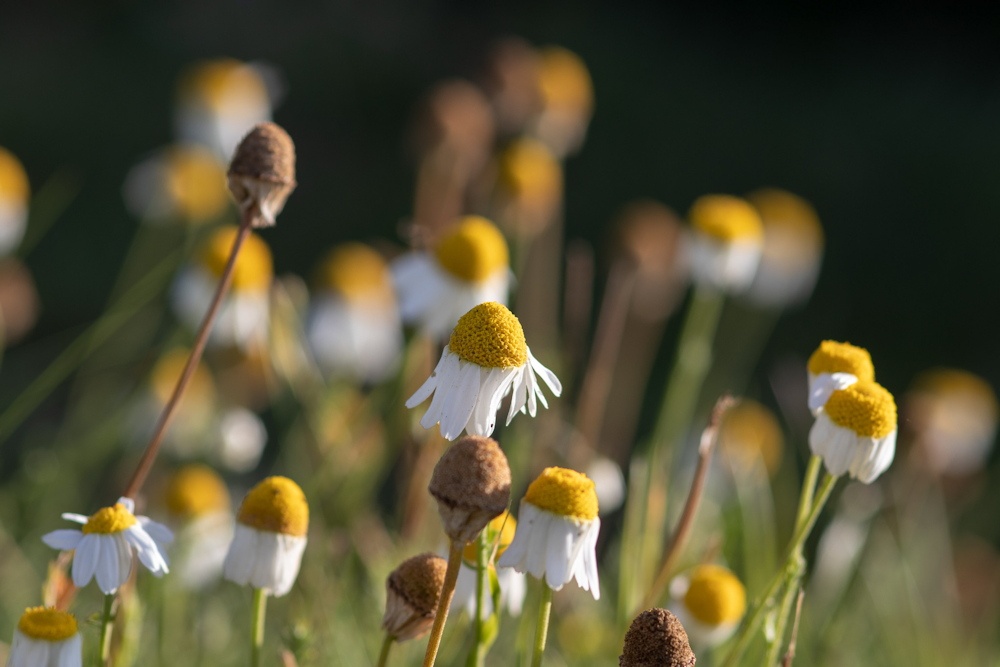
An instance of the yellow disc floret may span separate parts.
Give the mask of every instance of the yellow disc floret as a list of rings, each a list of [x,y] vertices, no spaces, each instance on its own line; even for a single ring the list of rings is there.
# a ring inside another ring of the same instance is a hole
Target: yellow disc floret
[[[120,502],[112,506],[103,508],[89,517],[87,522],[82,529],[83,534],[111,534],[121,532],[137,523],[135,516]]]
[[[475,307],[460,318],[453,331],[449,343],[449,350],[463,359],[485,368],[499,368],[522,367],[527,363],[527,345],[521,324],[511,311],[501,304],[494,302],[486,302]]]
[[[563,178],[560,164],[545,145],[535,139],[521,139],[511,144],[502,154],[500,160],[500,181],[511,195],[529,204],[548,200],[560,194],[562,190]]]
[[[507,243],[499,229],[487,219],[477,216],[467,216],[461,220],[455,229],[441,239],[434,251],[438,264],[451,275],[466,282],[481,282],[490,277],[500,270],[507,270],[509,263],[509,256]]]
[[[349,300],[366,300],[374,296],[391,294],[391,277],[385,261],[379,253],[363,243],[345,243],[333,249],[324,260],[318,272],[318,283],[321,288],[336,292]]]
[[[0,146],[0,199],[11,200],[21,203],[26,203],[29,197],[30,191],[29,182],[25,171],[19,160],[10,152]]]
[[[238,522],[262,531],[279,533],[296,536],[305,536],[308,530],[309,510],[303,491],[293,480],[279,476],[274,476],[265,479],[254,487],[245,497],[239,510]]]
[[[210,467],[198,464],[193,464],[182,467],[174,473],[167,486],[166,495],[166,505],[173,514],[186,518],[192,518],[219,511],[228,509],[230,500],[228,490],[221,477]]]
[[[727,243],[737,241],[755,240],[760,241],[763,236],[763,226],[757,211],[746,201],[740,198],[728,195],[706,195],[696,199],[689,212],[689,219],[693,228],[697,231],[718,241]]]
[[[845,343],[827,340],[822,342],[816,350],[810,357],[808,363],[808,372],[814,375],[842,372],[854,375],[860,380],[873,381],[875,376],[874,369],[870,354],[866,349]]]
[[[151,378],[151,387],[154,394],[159,401],[164,404],[168,402],[186,365],[190,352],[182,348],[176,348],[169,351],[157,362],[152,371]],[[214,383],[211,375],[205,366],[199,363],[195,368],[183,399],[184,404],[195,406],[203,406],[213,399],[214,393]]]
[[[167,176],[166,187],[178,215],[190,221],[205,221],[219,216],[228,204],[229,196],[226,181],[225,169],[209,150],[195,146],[170,148],[166,156]]]
[[[688,611],[699,621],[714,626],[738,621],[743,615],[746,609],[746,594],[744,586],[732,572],[718,565],[704,564],[694,568],[690,575],[688,589],[684,597],[684,603]]]
[[[827,402],[824,409],[830,420],[834,423],[864,437],[881,438],[897,429],[897,408],[892,394],[880,385],[872,381],[860,381],[845,388],[833,392]]]
[[[238,256],[234,270],[232,285],[234,290],[263,290],[270,285],[273,274],[272,256],[267,244],[258,236],[252,233],[247,236]],[[200,258],[204,267],[217,277],[222,275],[239,230],[234,226],[226,226],[213,233],[203,246]]]
[[[179,92],[182,100],[199,103],[217,111],[221,110],[229,104],[241,104],[257,106],[268,105],[269,99],[266,87],[262,79],[254,69],[236,60],[230,59],[220,59],[203,63],[189,70],[182,78],[179,85]]]
[[[73,615],[53,608],[39,607],[27,608],[18,623],[18,630],[26,636],[32,639],[56,642],[68,639],[75,635],[78,630],[77,621]]]
[[[598,500],[594,482],[584,474],[568,469],[556,467],[548,467],[529,486],[524,496],[525,500],[540,509],[559,515],[587,521],[595,519],[598,515]]]
[[[559,47],[547,47],[541,51],[539,74],[539,86],[544,105],[547,108],[589,113],[594,103],[593,83],[586,66],[581,58],[569,50]]]

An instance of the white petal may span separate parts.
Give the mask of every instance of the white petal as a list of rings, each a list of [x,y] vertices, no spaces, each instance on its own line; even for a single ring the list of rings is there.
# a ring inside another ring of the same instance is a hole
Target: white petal
[[[249,584],[257,551],[256,547],[258,531],[237,522],[233,537],[223,565],[224,578],[241,585]]]
[[[174,539],[173,532],[163,524],[153,521],[147,517],[138,515],[137,519],[143,530],[156,542],[157,546],[161,547],[161,552],[163,547],[172,543]]]
[[[815,416],[822,411],[833,392],[849,387],[858,381],[858,377],[848,373],[822,373],[810,377],[810,384],[808,402],[809,408]]]
[[[135,549],[141,563],[155,575],[160,576],[169,571],[165,559],[161,553],[159,547],[153,539],[139,524],[130,527],[124,531],[125,538]]]
[[[259,531],[254,559],[254,565],[249,584],[255,588],[273,591],[278,578],[280,551],[280,546],[275,532]]]
[[[556,375],[549,369],[540,363],[531,353],[529,347],[528,351],[529,365],[542,379],[556,397],[561,396],[562,387],[561,383]]]
[[[526,387],[524,379],[524,373],[531,371],[526,368],[524,369],[519,369],[513,375],[511,387],[511,395],[510,404],[505,424],[509,425],[515,414],[523,409],[526,401]]]
[[[58,643],[58,648],[54,649],[58,652],[58,659],[56,662],[56,667],[81,667],[82,663],[82,637],[79,632],[68,639]]]
[[[425,429],[429,429],[439,422],[443,414],[443,410],[450,396],[450,391],[457,381],[460,370],[460,362],[458,356],[446,350],[443,354],[437,373],[437,385],[430,405],[420,422]]]
[[[106,594],[111,594],[122,584],[129,574],[127,567],[123,573],[121,567],[123,559],[119,552],[121,543],[117,535],[100,534],[97,540],[99,552],[96,569],[96,578],[98,587]],[[126,553],[128,548],[125,544]]]
[[[84,515],[73,513],[63,513],[61,516],[63,519],[71,521],[82,524],[86,524],[89,520],[89,517]]]
[[[302,557],[307,544],[307,538],[289,535],[277,534],[279,546],[279,560],[272,592],[274,596],[282,596],[290,591],[297,577],[300,567]]]
[[[810,431],[809,442],[811,450],[822,458],[829,473],[835,476],[840,476],[848,471],[858,449],[857,435],[848,429],[838,426],[831,421],[825,412],[820,412]]]
[[[73,557],[72,574],[74,585],[80,588],[84,587],[94,576],[101,553],[99,534],[87,534],[82,537],[77,546]]]
[[[61,550],[69,550],[76,549],[78,544],[83,538],[83,534],[80,530],[64,529],[49,532],[42,537],[42,541],[47,545],[53,548]]]
[[[480,368],[472,364],[460,362],[460,369],[456,384],[453,388],[449,388],[450,395],[443,408],[440,423],[441,434],[447,440],[453,440],[459,436],[470,421],[480,395]]]
[[[545,581],[552,590],[560,590],[572,577],[575,564],[572,559],[576,528],[571,522],[554,518],[551,522],[545,545],[546,556],[545,573]]]

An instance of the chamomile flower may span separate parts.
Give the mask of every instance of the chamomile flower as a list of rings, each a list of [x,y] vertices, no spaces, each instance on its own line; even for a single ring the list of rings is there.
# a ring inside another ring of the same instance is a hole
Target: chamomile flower
[[[0,255],[6,255],[16,248],[23,238],[27,223],[30,188],[28,177],[20,161],[6,149],[0,146]]]
[[[489,302],[475,306],[459,319],[436,367],[429,378],[406,402],[407,408],[413,408],[433,395],[432,402],[419,423],[428,429],[439,423],[442,436],[449,440],[455,439],[464,430],[471,435],[489,436],[495,428],[497,411],[504,396],[511,394],[510,408],[506,420],[508,424],[518,412],[536,415],[538,402],[548,408],[536,372],[556,397],[561,394],[561,384],[555,374],[535,359],[526,343],[522,327],[516,317],[504,305]]]
[[[726,411],[722,421],[718,435],[720,453],[737,469],[744,472],[752,471],[756,466],[761,466],[771,478],[775,475],[781,463],[784,444],[784,437],[781,426],[773,412],[763,405],[748,399],[741,399],[739,403]]]
[[[267,244],[258,236],[250,234],[246,239],[236,261],[230,292],[223,302],[211,333],[210,342],[219,345],[233,345],[246,348],[265,337],[269,310],[269,290],[273,275],[272,256]],[[171,300],[179,318],[194,330],[199,326],[214,296],[219,280],[222,275],[238,232],[236,226],[226,226],[214,231],[201,247],[194,262],[182,269],[173,287]]]
[[[702,564],[675,578],[671,585],[671,596],[674,600],[672,611],[683,626],[692,644],[696,646],[713,647],[728,639],[737,628],[745,613],[747,604],[745,587],[733,572],[722,566],[711,564]]]
[[[171,146],[161,150],[133,167],[127,175],[123,188],[125,203],[131,212],[145,222],[160,223],[171,221],[198,224],[215,220],[226,211],[230,201],[226,183],[225,165],[207,148],[195,144]]]
[[[847,343],[826,340],[813,352],[808,361],[809,389],[808,405],[814,415],[818,414],[834,391],[845,388],[858,381],[874,381],[875,376],[874,367],[869,353],[866,349]]]
[[[578,151],[583,144],[594,107],[593,83],[586,65],[578,55],[562,47],[550,46],[541,49],[538,64],[538,83],[542,106],[541,112],[534,121],[533,134],[550,147],[555,155],[562,158]]]
[[[497,192],[499,203],[504,213],[499,219],[511,225],[510,231],[529,236],[537,235],[552,221],[561,204],[563,191],[563,175],[561,165],[545,144],[531,138],[521,138],[511,143],[499,156]]]
[[[600,599],[600,594],[596,555],[596,545],[601,523],[598,514],[598,501],[594,483],[582,473],[563,468],[551,467],[546,469],[529,486],[520,504],[519,520],[513,541],[498,561],[499,568],[508,567],[544,580],[551,590],[559,590],[574,578],[580,587],[591,592],[595,599]]]
[[[82,665],[82,640],[75,617],[71,614],[53,608],[36,607],[26,609],[16,627],[7,662],[7,667],[78,667]]]
[[[103,508],[90,516],[64,512],[63,518],[83,525],[81,530],[60,529],[46,534],[42,539],[48,546],[62,550],[75,550],[72,566],[72,580],[77,587],[82,587],[95,578],[100,589],[106,594],[112,594],[127,580],[133,565],[133,559],[136,554],[140,562],[157,577],[169,572],[164,547],[174,539],[170,530],[144,516],[135,516],[133,499],[121,497],[115,505]]]
[[[500,606],[505,609],[513,616],[520,616],[527,590],[526,576],[510,567],[496,568],[493,563],[500,558],[513,541],[518,521],[506,510],[487,524],[487,543],[490,549],[494,551],[488,564],[490,575],[495,576],[500,593]],[[474,542],[466,545],[454,593],[454,605],[463,605],[469,617],[474,617],[476,608],[476,596],[478,549],[478,544]],[[493,612],[492,596],[487,592],[483,597],[484,604],[483,617],[489,617]]]
[[[332,250],[324,261],[318,273],[317,288],[313,294],[305,332],[316,360],[326,372],[372,383],[381,381],[390,375],[397,367],[402,346],[402,328],[389,269],[381,255],[368,246],[360,243],[346,243]]]
[[[445,339],[461,315],[478,304],[491,301],[501,303],[507,302],[510,271],[508,246],[502,234],[493,223],[479,216],[468,216],[461,219],[455,227],[441,238],[431,252],[413,252],[398,258],[392,265],[393,279],[398,297],[401,317],[405,323],[416,323],[423,332],[437,340]]]
[[[823,459],[826,468],[831,475],[838,476],[846,473],[864,483],[871,483],[888,468],[894,458],[897,433],[897,408],[892,394],[874,381],[860,380],[844,388],[833,391],[810,430],[809,441],[811,451]]]
[[[285,477],[275,476],[264,479],[246,494],[239,511],[234,536],[223,566],[224,577],[232,582],[262,590],[276,597],[288,594],[297,577],[307,540],[309,508],[301,488],[293,481]]]
[[[191,464],[178,469],[169,479],[165,495],[165,502],[170,515],[178,527],[176,538],[173,565],[174,573],[187,588],[200,588],[219,578],[233,533],[233,521],[228,490],[221,477],[207,465]]]
[[[696,200],[688,213],[693,233],[689,244],[692,276],[695,282],[721,291],[735,293],[743,291],[751,284],[760,262],[763,240],[763,226],[757,211],[745,200],[727,195],[705,195]]]

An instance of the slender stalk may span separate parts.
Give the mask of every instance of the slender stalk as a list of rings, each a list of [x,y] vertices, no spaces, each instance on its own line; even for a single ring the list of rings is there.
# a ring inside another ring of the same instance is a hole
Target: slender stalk
[[[217,289],[195,338],[188,360],[171,396],[164,408],[148,445],[123,495],[133,499],[142,486],[156,458],[162,441],[173,418],[182,397],[202,356],[213,324],[224,298],[230,287],[238,254],[245,240],[251,232],[251,224],[254,218],[256,207],[252,207],[244,211],[243,219],[218,285]]]
[[[445,623],[450,607],[462,559],[463,545],[452,540],[450,544],[449,557],[447,568],[439,602],[423,663],[423,667],[433,667],[439,649]]]
[[[391,648],[395,640],[389,633],[386,633],[382,644],[378,660],[376,667],[385,667],[387,664],[388,657]]]
[[[251,667],[259,667],[264,642],[267,594],[265,589],[253,588],[252,615],[251,638]]]
[[[485,648],[483,644],[485,593],[486,573],[488,565],[489,549],[487,541],[487,530],[483,529],[477,539],[476,601],[476,608],[474,622],[474,644],[470,658],[469,664],[482,667],[485,660]]]
[[[796,651],[797,639],[801,614],[802,606],[804,598],[804,590],[799,587],[796,603],[794,620],[789,641],[788,648],[782,660],[782,667],[791,667]]]
[[[99,667],[109,665],[113,624],[114,620],[113,607],[116,595],[114,593],[105,595],[102,616],[100,637],[100,650],[98,663]]]
[[[543,579],[543,586],[538,615],[531,667],[540,667],[547,640],[547,635],[551,611],[552,595],[552,590]]]

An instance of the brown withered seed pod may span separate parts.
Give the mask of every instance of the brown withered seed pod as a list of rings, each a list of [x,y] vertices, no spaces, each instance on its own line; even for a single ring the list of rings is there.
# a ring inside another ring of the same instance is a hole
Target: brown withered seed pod
[[[686,631],[676,616],[663,608],[653,608],[642,612],[634,619],[625,635],[623,653],[619,659],[619,667],[694,667],[696,658],[690,646]]]
[[[463,544],[473,541],[490,520],[501,514],[509,505],[511,481],[511,474],[507,460],[498,443],[491,438],[480,436],[466,436],[460,439],[445,452],[434,469],[429,486],[430,493],[435,497],[446,533],[455,542]]]
[[[256,125],[239,143],[228,170],[228,186],[241,211],[254,216],[252,226],[256,228],[273,226],[288,197],[297,185],[295,178],[295,149],[293,141],[284,129],[274,123],[268,122]]]
[[[386,580],[386,591],[387,595],[386,608],[381,627],[398,642],[422,636],[430,630],[437,611],[447,568],[447,560],[430,553],[425,553],[406,560],[393,571]]]

